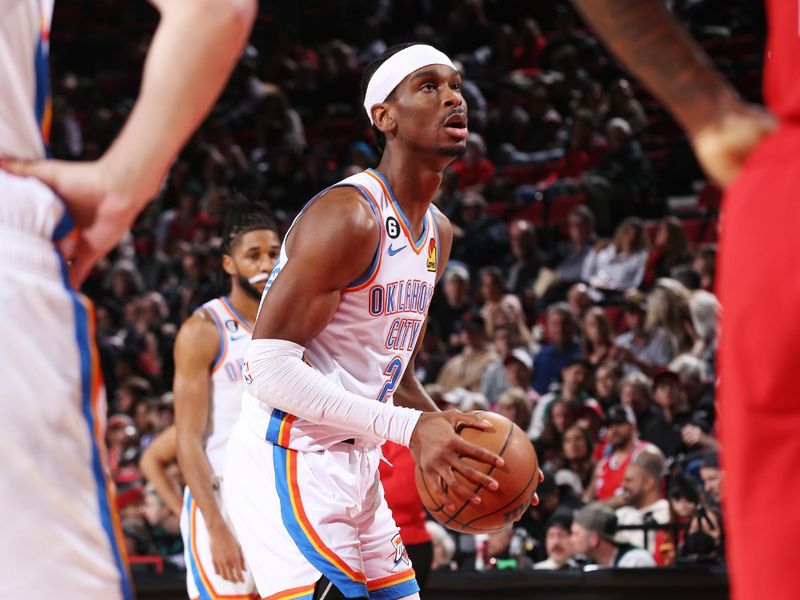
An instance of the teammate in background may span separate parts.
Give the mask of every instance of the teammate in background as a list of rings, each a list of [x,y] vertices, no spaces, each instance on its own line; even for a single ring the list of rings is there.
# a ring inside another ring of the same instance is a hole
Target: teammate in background
[[[0,440],[0,490],[15,490],[0,497],[0,512],[8,516],[0,549],[0,598],[56,597],[68,600],[133,598],[111,484],[106,475],[104,441],[105,398],[94,343],[93,309],[72,287],[83,280],[96,261],[117,244],[147,201],[155,195],[176,154],[212,105],[246,42],[256,11],[256,0],[152,0],[161,16],[145,65],[140,95],[125,126],[108,151],[97,161],[82,163],[44,161],[50,118],[48,90],[48,38],[54,0],[0,0],[0,267],[4,316],[0,324],[0,338],[9,342],[0,364],[0,408],[5,428]]]
[[[256,595],[251,574],[247,571],[240,547],[228,523],[227,514],[219,493],[226,446],[231,430],[240,413],[243,387],[241,368],[252,333],[261,294],[280,254],[280,242],[274,223],[264,208],[237,197],[229,211],[223,229],[222,266],[230,281],[230,294],[207,302],[180,327],[175,346],[175,375],[173,389],[175,401],[178,461],[187,484],[181,516],[181,525],[187,569],[187,586],[189,598],[197,598]]]
[[[448,164],[466,151],[467,121],[460,76],[447,56],[427,45],[399,45],[388,50],[369,65],[364,73],[364,106],[384,152],[378,169],[361,172],[320,193],[303,209],[287,233],[279,262],[269,280],[243,370],[246,392],[243,397],[242,417],[232,432],[226,454],[225,477],[226,502],[261,595],[270,598],[311,598],[317,588],[320,596],[390,600],[419,597],[413,569],[383,495],[378,472],[381,443],[387,439],[409,447],[418,467],[465,501],[477,502],[477,484],[497,489],[497,482],[462,461],[467,456],[488,464],[502,465],[501,458],[458,437],[455,428],[490,426],[476,416],[455,411],[439,412],[414,375],[414,356],[423,338],[427,311],[435,283],[443,272],[451,249],[452,231],[449,222],[431,203]],[[466,486],[453,476],[457,470],[471,482]]]
[[[769,598],[777,600],[797,598],[796,583],[785,574],[793,572],[796,536],[800,529],[800,510],[794,504],[800,493],[800,479],[792,475],[800,459],[800,403],[797,399],[794,364],[798,351],[800,289],[790,283],[800,278],[798,223],[800,212],[795,193],[800,185],[800,81],[797,77],[797,58],[800,54],[800,2],[777,0],[767,2],[769,33],[767,44],[764,94],[768,105],[778,118],[777,122],[759,108],[746,105],[713,67],[701,49],[683,32],[659,0],[572,0],[586,18],[633,73],[641,79],[683,126],[708,174],[726,188],[720,245],[718,290],[723,309],[719,367],[720,436],[725,457],[729,561],[733,599]],[[769,310],[761,310],[765,293],[769,296]]]
[[[152,484],[157,494],[173,514],[180,515],[182,511],[183,503],[181,496],[181,490],[171,478],[167,472],[167,468],[177,461],[177,437],[175,425],[171,425],[156,436],[143,452],[139,462],[139,467],[142,473],[149,483]]]

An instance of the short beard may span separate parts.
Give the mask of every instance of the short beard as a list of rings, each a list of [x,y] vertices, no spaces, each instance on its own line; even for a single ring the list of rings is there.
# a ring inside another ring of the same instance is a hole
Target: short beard
[[[249,296],[253,299],[257,301],[261,301],[262,293],[256,287],[250,284],[249,280],[237,272],[236,279],[240,288]]]
[[[460,158],[465,154],[467,149],[465,145],[461,145],[457,146],[438,146],[436,149],[437,153],[444,156],[455,158]]]

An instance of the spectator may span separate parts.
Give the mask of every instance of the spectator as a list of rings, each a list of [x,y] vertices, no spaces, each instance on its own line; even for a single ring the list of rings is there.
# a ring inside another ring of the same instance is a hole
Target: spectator
[[[703,455],[700,470],[700,474],[703,484],[705,495],[707,502],[712,508],[716,508],[720,507],[723,500],[723,481],[724,475],[720,468],[718,451],[713,449],[708,451]]]
[[[683,545],[686,535],[686,531],[700,504],[700,493],[697,483],[690,477],[680,470],[675,470],[670,477],[667,496],[670,506],[670,521],[676,525],[676,529],[669,531],[659,531],[656,537],[656,550],[655,555],[657,562],[661,565],[670,565],[676,561],[678,549]]]
[[[644,327],[646,331],[652,332],[661,328],[672,340],[677,353],[690,352],[694,346],[696,335],[693,328],[689,306],[690,293],[684,286],[675,280],[668,278],[657,279],[647,298],[647,313]]]
[[[618,359],[624,362],[629,369],[637,369],[648,373],[655,367],[666,365],[677,353],[677,341],[669,335],[659,320],[653,318],[648,325],[647,316],[652,312],[647,301],[639,294],[632,294],[627,299],[624,306],[624,320],[626,331],[618,336],[615,341]]]
[[[645,272],[647,257],[647,242],[642,221],[635,217],[628,217],[616,229],[612,243],[601,249],[590,251],[583,264],[581,278],[600,290],[618,292],[637,287],[641,284]]]
[[[451,262],[447,267],[441,283],[443,294],[434,294],[430,311],[431,319],[438,324],[440,334],[443,340],[449,345],[454,344],[455,324],[463,319],[464,315],[475,310],[475,306],[470,299],[470,273],[462,264]]]
[[[554,403],[561,401],[566,403],[572,413],[579,407],[587,404],[591,398],[587,390],[591,376],[591,368],[585,359],[576,357],[566,363],[562,369],[562,385],[556,390],[541,397],[535,408],[531,425],[528,431],[530,439],[538,440],[544,432],[545,424],[552,418],[550,414]],[[564,426],[560,426],[560,431],[564,431]]]
[[[509,326],[517,331],[522,342],[526,343],[531,338],[525,323],[525,316],[519,299],[516,295],[505,292],[502,271],[497,267],[486,267],[480,271],[480,290],[484,303],[479,312],[487,325],[487,336],[492,337],[499,326]]]
[[[563,435],[567,428],[575,422],[576,406],[562,399],[557,399],[548,405],[541,434],[535,442],[536,453],[542,463],[551,463],[561,451]]]
[[[562,444],[560,453],[553,462],[552,467],[557,476],[560,470],[570,471],[576,475],[580,484],[580,490],[575,491],[579,496],[590,485],[595,466],[593,457],[594,441],[589,430],[577,424],[573,424],[565,430],[561,439]]]
[[[714,372],[713,368],[717,346],[717,322],[720,309],[719,301],[713,294],[704,290],[697,290],[690,296],[689,305],[693,327],[697,337],[691,353],[703,360],[708,368],[709,372]]]
[[[493,178],[495,174],[495,166],[486,156],[487,150],[485,142],[480,134],[471,132],[467,138],[465,155],[451,164],[449,168],[458,175],[458,190],[482,192],[486,186]]]
[[[685,541],[681,549],[681,562],[715,564],[719,564],[724,557],[724,526],[721,512],[717,509],[707,508],[701,504],[690,523]]]
[[[647,217],[657,216],[664,210],[657,201],[651,164],[644,153],[639,143],[632,137],[633,133],[628,122],[620,118],[613,118],[606,124],[606,134],[609,141],[609,148],[600,165],[582,175],[580,182],[581,186],[589,196],[589,205],[593,207],[598,221],[598,229],[603,233],[610,231],[612,224],[618,222],[624,215],[637,214]]]
[[[617,529],[617,518],[611,509],[600,503],[592,503],[576,511],[574,517],[571,529],[571,538],[575,552],[584,555],[598,565],[624,568],[649,567],[655,567],[656,563],[651,554],[642,549],[628,544],[616,542],[614,537]]]
[[[520,297],[526,310],[532,310],[534,298],[533,289],[541,268],[544,262],[544,258],[537,245],[537,235],[536,230],[531,222],[523,219],[516,219],[509,224],[509,239],[511,255],[506,262],[506,289]]]
[[[639,439],[635,418],[632,411],[628,408],[620,405],[610,407],[606,414],[608,453],[601,459],[596,468],[593,480],[585,495],[586,499],[603,501],[614,509],[623,505],[625,501],[623,482],[628,465],[642,452],[647,451],[658,455],[661,451],[651,444]]]
[[[562,370],[567,363],[579,356],[581,350],[575,340],[576,330],[574,319],[568,305],[564,303],[557,303],[547,308],[545,326],[548,342],[543,345],[535,356],[534,361],[533,388],[540,394],[547,393],[553,383],[557,382]]]
[[[645,278],[645,285],[649,287],[656,278],[670,277],[676,267],[690,264],[692,260],[689,245],[683,225],[678,217],[668,216],[659,220],[653,242],[653,247],[649,256]]]
[[[687,398],[689,405],[699,424],[704,425],[709,429],[713,427],[715,420],[714,386],[705,363],[697,357],[690,354],[681,354],[669,363],[669,370],[677,374],[679,379],[680,385]],[[705,440],[703,446],[710,446],[715,445],[717,441]]]
[[[595,215],[587,206],[579,205],[572,209],[568,215],[567,224],[568,240],[559,244],[557,251],[557,260],[554,266],[555,273],[560,281],[570,283],[582,280],[583,266],[585,261],[597,240],[595,230]]]
[[[534,563],[534,569],[545,570],[577,569],[578,565],[572,558],[575,552],[573,546],[570,532],[572,524],[572,515],[570,511],[562,510],[557,512],[548,520],[545,542],[548,559]]]
[[[499,396],[510,387],[515,386],[527,389],[533,403],[538,399],[538,395],[529,387],[532,373],[532,356],[527,346],[521,343],[519,327],[515,324],[500,325],[495,331],[492,342],[495,349],[502,360],[491,364],[486,370],[481,379],[481,392],[492,405],[496,403]],[[512,351],[516,354],[512,361]]]
[[[527,431],[530,423],[532,412],[531,402],[524,390],[518,387],[512,387],[505,391],[498,400],[496,407],[496,413],[504,416],[520,427],[523,431]]]
[[[594,398],[600,403],[601,407],[606,408],[619,403],[619,385],[623,372],[621,365],[616,360],[605,360],[595,369],[594,384]]]
[[[486,200],[482,194],[474,191],[465,193],[461,198],[459,207],[452,221],[454,238],[451,259],[460,261],[468,265],[471,270],[479,269],[485,266],[500,263],[506,251],[508,240],[508,232],[504,223],[498,219],[486,214]]]
[[[581,324],[582,329],[586,315],[591,308],[595,305],[590,288],[582,282],[571,284],[567,292],[566,301],[577,323]]]
[[[646,124],[646,118],[644,109],[641,105],[634,97],[633,90],[629,82],[625,79],[618,79],[612,83],[608,91],[608,103],[602,108],[600,121],[603,123],[607,123],[615,118],[623,119],[630,125],[631,131],[634,136],[642,132]]]
[[[592,369],[596,369],[599,365],[611,357],[614,351],[614,341],[612,325],[604,309],[597,306],[588,310],[583,321],[582,353],[588,361]]]
[[[670,520],[670,503],[663,497],[664,483],[663,473],[664,467],[664,458],[660,455],[642,452],[627,467],[623,483],[623,489],[627,504],[615,510],[619,526],[633,526],[653,524],[667,524]],[[646,549],[653,554],[657,553],[656,541],[658,530],[619,530],[616,536],[617,541],[630,543]]]
[[[653,421],[648,430],[649,435],[648,439],[654,443],[668,456],[677,456],[683,453],[713,444],[708,433],[710,425],[703,417],[702,413],[694,413],[691,409],[685,392],[681,385],[680,377],[677,373],[667,370],[657,375],[654,380],[654,403],[660,409],[663,419]],[[654,423],[660,423],[662,427],[655,429]]]
[[[436,381],[442,388],[446,392],[457,387],[462,387],[470,391],[478,391],[483,373],[490,364],[500,360],[492,345],[487,342],[484,321],[479,315],[467,314],[461,322],[457,324],[455,328],[459,335],[463,350],[457,355],[449,359],[444,365]]]
[[[700,275],[700,288],[709,292],[713,292],[715,288],[716,264],[716,256],[717,252],[715,246],[705,246],[696,251],[692,264],[694,268]]]
[[[456,565],[453,560],[455,554],[456,548],[454,540],[444,527],[433,521],[429,520],[424,524],[431,538],[433,547],[433,558],[431,568],[433,571],[440,570],[451,571],[456,569]]]

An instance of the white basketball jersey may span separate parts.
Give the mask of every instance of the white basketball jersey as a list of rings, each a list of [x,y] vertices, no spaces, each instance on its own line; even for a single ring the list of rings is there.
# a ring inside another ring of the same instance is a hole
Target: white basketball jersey
[[[55,0],[0,0],[0,103],[0,156],[28,159],[44,157],[46,140],[49,135],[51,112],[49,92],[48,50],[50,24]]]
[[[252,329],[245,319],[234,309],[227,297],[223,296],[206,303],[200,308],[211,316],[219,332],[220,340],[220,348],[211,370],[211,390],[209,420],[206,431],[205,449],[210,464],[215,474],[221,475],[224,463],[225,448],[232,429],[240,414],[244,383],[242,379],[241,370],[247,348],[252,336]]]
[[[331,321],[323,331],[307,345],[304,357],[307,363],[329,379],[352,393],[381,402],[392,402],[392,394],[402,378],[422,329],[434,289],[439,255],[439,239],[433,207],[426,212],[422,233],[417,240],[412,239],[411,227],[385,179],[379,172],[370,169],[347,178],[334,186],[354,186],[369,202],[381,227],[380,240],[369,272],[347,288]],[[266,405],[269,416],[266,439],[278,445],[300,450],[319,450],[346,439],[359,437],[359,433],[307,421]],[[264,297],[290,258],[283,244],[279,261],[265,286]],[[259,402],[246,391],[244,401],[251,404]],[[305,211],[318,195],[300,212],[287,236]]]

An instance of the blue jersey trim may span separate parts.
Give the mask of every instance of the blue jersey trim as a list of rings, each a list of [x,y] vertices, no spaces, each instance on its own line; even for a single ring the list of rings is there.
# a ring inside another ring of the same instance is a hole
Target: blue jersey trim
[[[391,201],[406,226],[409,234],[413,231],[412,227],[402,208],[397,200],[391,187],[385,177],[380,172],[375,169],[370,168],[368,170],[377,176],[384,184],[389,193]],[[419,249],[427,236],[427,220],[424,220],[423,226],[423,230],[419,237],[416,241],[412,240],[415,246]]]
[[[376,207],[371,196],[362,186],[355,184],[348,184],[356,188],[368,202],[378,222],[380,229],[380,235],[378,244],[370,267],[367,272],[358,279],[349,284],[347,288],[353,288],[358,286],[369,280],[375,272],[380,262],[380,256],[383,244],[383,226],[381,222],[381,218],[377,205]]]

